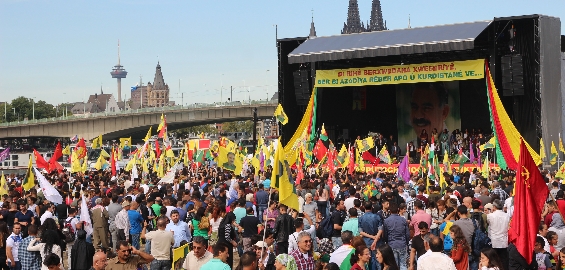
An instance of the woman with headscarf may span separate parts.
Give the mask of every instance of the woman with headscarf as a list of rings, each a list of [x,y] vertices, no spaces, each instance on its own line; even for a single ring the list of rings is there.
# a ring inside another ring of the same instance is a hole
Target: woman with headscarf
[[[41,243],[37,245],[34,243],[40,238],[35,238],[31,240],[27,248],[28,251],[39,251],[43,261],[49,254],[56,254],[62,262],[62,251],[61,246],[58,245],[59,240],[57,232],[51,230],[47,230],[42,233],[41,239]],[[49,270],[48,267],[43,264],[41,270]]]
[[[236,232],[237,228],[233,225],[236,219],[234,212],[228,212],[222,220],[218,229],[218,243],[223,243],[231,247],[237,247],[237,242],[235,241],[236,237]],[[228,248],[229,256],[226,262],[233,269],[233,248]]]
[[[93,244],[86,242],[86,236],[87,234],[85,230],[77,230],[77,238],[71,249],[71,254],[70,269],[76,270],[80,270],[84,269],[85,270],[89,269],[93,264],[93,258],[95,251]]]
[[[295,259],[291,255],[285,254],[279,254],[275,259],[275,269],[278,270],[297,270],[298,268]]]

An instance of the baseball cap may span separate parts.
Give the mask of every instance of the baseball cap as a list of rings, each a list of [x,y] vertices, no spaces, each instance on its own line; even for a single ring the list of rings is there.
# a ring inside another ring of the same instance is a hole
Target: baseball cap
[[[125,207],[130,206],[130,203],[127,201],[123,201],[122,203],[122,207]]]
[[[269,246],[263,241],[257,241],[259,242],[255,243],[255,246],[262,248],[266,248]]]

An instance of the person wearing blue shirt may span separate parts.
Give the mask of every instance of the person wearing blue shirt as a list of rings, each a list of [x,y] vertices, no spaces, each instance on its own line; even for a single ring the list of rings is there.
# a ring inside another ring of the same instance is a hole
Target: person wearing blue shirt
[[[172,246],[175,248],[179,247],[183,241],[190,242],[192,239],[192,237],[188,224],[181,220],[180,221],[180,216],[178,210],[171,210],[171,221],[166,227],[166,231],[172,231],[174,235],[175,244]]]
[[[202,266],[200,270],[231,270],[231,267],[226,263],[227,259],[229,256],[229,251],[228,249],[232,248],[223,243],[217,243],[217,244],[213,246],[213,258]]]
[[[128,217],[130,225],[130,231],[129,231],[131,239],[132,244],[136,249],[140,249],[140,234],[142,229],[142,225],[144,221],[143,217],[142,216],[137,210],[139,206],[138,202],[132,201],[130,205],[130,210],[128,210]]]
[[[389,205],[390,216],[384,220],[383,232],[387,237],[386,241],[392,249],[394,254],[395,259],[400,270],[404,270],[408,269],[407,266],[408,255],[407,251],[408,245],[410,238],[410,234],[408,224],[404,218],[404,217],[399,216],[399,208],[397,204],[392,201]]]
[[[376,242],[375,246],[379,246],[382,242],[381,238],[382,234],[383,221],[380,215],[372,212],[372,208],[373,206],[371,202],[366,202],[364,205],[365,210],[365,214],[358,218],[359,230],[360,235],[363,236],[363,239],[367,247],[371,247]],[[370,249],[371,253],[371,260],[369,264],[369,270],[379,270],[381,265],[377,262],[375,250]]]

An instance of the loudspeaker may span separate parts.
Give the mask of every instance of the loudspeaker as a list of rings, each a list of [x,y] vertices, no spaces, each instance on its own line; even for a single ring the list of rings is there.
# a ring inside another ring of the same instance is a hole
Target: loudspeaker
[[[293,72],[294,80],[294,85],[296,101],[298,106],[306,106],[308,103],[310,97],[309,82],[309,74],[308,70],[298,70]]]
[[[515,96],[524,95],[523,73],[522,56],[518,54],[514,55],[506,55],[501,57],[502,77],[502,84],[503,96]]]

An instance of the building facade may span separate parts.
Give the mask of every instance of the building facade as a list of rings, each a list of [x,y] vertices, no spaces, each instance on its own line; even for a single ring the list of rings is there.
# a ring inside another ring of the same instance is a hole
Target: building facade
[[[148,106],[154,107],[158,107],[169,106],[169,87],[164,81],[163,75],[162,73],[160,64],[158,63],[156,70],[154,79],[153,84],[148,83],[146,91],[148,95]]]

